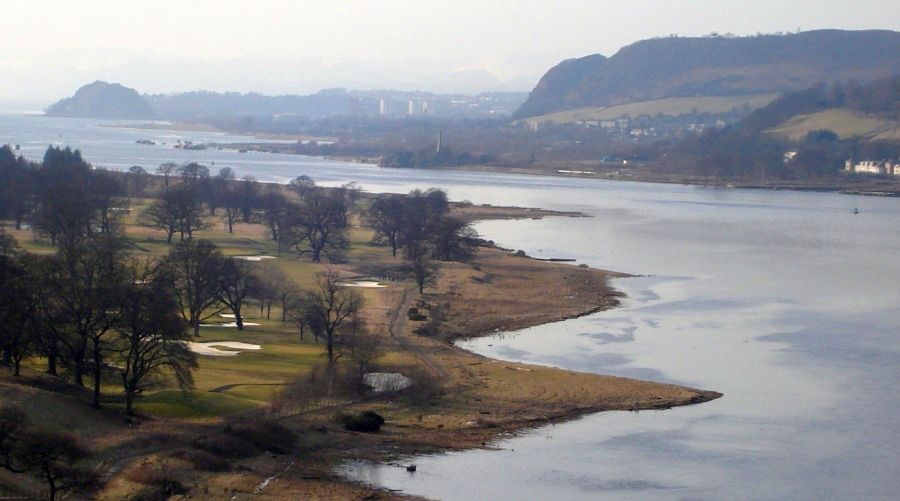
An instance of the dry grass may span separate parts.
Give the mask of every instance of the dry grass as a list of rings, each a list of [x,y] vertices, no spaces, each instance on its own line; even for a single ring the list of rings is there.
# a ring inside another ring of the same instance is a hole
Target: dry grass
[[[615,305],[618,294],[606,284],[609,277],[622,275],[564,264],[545,262],[523,257],[517,257],[496,249],[482,249],[471,264],[449,263],[442,268],[437,292],[445,306],[443,312],[447,320],[446,333],[454,337],[477,336],[499,330],[512,330],[573,317]]]
[[[900,132],[900,124],[889,120],[868,116],[846,109],[838,109],[834,108],[814,113],[795,116],[784,123],[767,131],[769,133],[784,136],[796,141],[801,140],[811,131],[826,129],[835,133],[842,139],[860,137],[886,139],[892,137],[897,137]]]
[[[529,118],[522,120],[531,123],[540,123],[551,122],[555,124],[569,124],[581,120],[610,120],[626,116],[636,118],[643,115],[654,116],[660,115],[677,116],[692,113],[726,113],[733,109],[746,105],[752,110],[760,108],[768,104],[778,97],[778,94],[748,94],[750,95],[728,96],[675,97],[648,101],[636,102],[606,107],[589,107],[563,111]]]

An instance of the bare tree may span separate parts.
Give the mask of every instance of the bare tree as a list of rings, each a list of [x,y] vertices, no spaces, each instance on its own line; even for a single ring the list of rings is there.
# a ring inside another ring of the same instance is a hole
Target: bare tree
[[[317,291],[310,293],[310,302],[316,315],[320,317],[322,328],[326,338],[326,345],[329,364],[333,363],[335,343],[339,328],[362,307],[362,297],[358,292],[342,286],[338,272],[330,269],[318,274]]]
[[[78,462],[89,456],[88,451],[78,443],[74,437],[50,432],[28,431],[18,440],[13,455],[14,471],[31,473],[42,479],[47,484],[49,500],[54,501],[61,491],[80,489],[87,490],[97,485],[96,475],[86,468],[78,466]]]
[[[222,312],[225,308],[221,303],[221,276],[223,264],[226,260],[217,247],[209,241],[189,239],[178,243],[164,261],[167,275],[179,305],[179,309],[184,319],[191,327],[194,337],[199,337],[200,324],[202,321]]]
[[[273,268],[267,268],[263,275],[264,279],[271,291],[271,295],[280,303],[282,311],[281,322],[287,321],[287,313],[293,300],[300,296],[300,289],[280,271]]]
[[[177,173],[178,166],[174,163],[168,162],[160,165],[156,170],[157,174],[162,176],[164,181],[164,190],[168,192],[170,185],[170,178]]]
[[[126,179],[125,183],[128,189],[128,193],[133,197],[142,197],[147,186],[149,173],[141,166],[135,165],[130,167],[126,175]]]
[[[225,258],[221,265],[219,275],[219,301],[230,309],[234,315],[238,330],[244,329],[242,310],[247,299],[258,287],[257,278],[248,262],[232,258]]]
[[[371,371],[372,362],[383,354],[382,337],[369,332],[359,315],[354,315],[349,322],[341,338],[340,350],[353,366],[353,374],[358,393],[362,393],[364,389],[364,376]]]
[[[318,305],[314,300],[312,294],[308,293],[294,298],[290,303],[288,317],[293,324],[298,328],[300,341],[302,342],[304,338],[304,333],[308,330],[313,334],[316,344],[320,337],[324,336],[323,318]]]
[[[263,195],[259,197],[258,205],[261,210],[258,219],[268,227],[271,235],[272,240],[279,242],[279,251],[281,248],[282,234],[285,227],[288,223],[289,216],[298,210],[297,207],[293,206],[281,192],[280,187],[270,186]]]
[[[37,320],[40,327],[37,340],[39,352],[45,357],[47,366],[46,373],[57,377],[59,362],[62,356],[63,346],[63,339],[67,332],[67,322],[69,318],[61,303],[61,299],[56,292],[55,284],[59,273],[58,261],[55,256],[40,256],[25,254],[27,260],[25,264],[29,269],[32,277],[32,294],[31,298],[36,309]]]
[[[408,244],[405,253],[405,257],[409,261],[413,276],[416,282],[419,292],[423,294],[425,286],[434,282],[436,275],[436,265],[432,257],[432,251],[428,244],[422,243]]]
[[[229,233],[233,233],[233,227],[241,218],[242,213],[241,206],[242,208],[241,193],[231,183],[222,190],[220,195],[221,199],[220,202],[225,214],[225,222]]]
[[[295,248],[298,255],[310,254],[314,262],[320,262],[324,253],[332,254],[332,257],[339,254],[347,245],[345,234],[345,224],[347,207],[346,202],[342,197],[331,195],[321,190],[316,190],[309,193],[293,219],[290,229],[292,244]]]
[[[206,215],[199,198],[195,187],[183,187],[176,190],[171,190],[169,194],[174,211],[178,218],[178,224],[181,239],[192,238],[195,231],[205,229],[209,227]]]
[[[258,190],[259,184],[253,176],[247,175],[241,178],[240,189],[240,204],[242,217],[244,223],[251,223],[253,216],[253,211],[257,202],[258,196]]]
[[[129,202],[127,198],[123,197],[124,191],[123,187],[119,181],[110,171],[94,170],[91,179],[90,186],[92,207],[94,211],[94,227],[101,232],[108,235],[118,231],[121,221],[129,212]]]
[[[33,281],[28,275],[28,270],[15,259],[11,257],[0,256],[0,324],[0,364],[11,367],[14,376],[19,377],[22,360],[34,352],[37,344],[37,311],[31,294]]]
[[[459,219],[452,217],[443,217],[432,224],[431,236],[430,240],[433,244],[433,253],[439,259],[446,261],[465,261],[470,259],[475,252],[478,235],[476,231],[468,224]]]
[[[45,297],[40,298],[46,309],[47,318],[52,319],[48,329],[54,331],[68,362],[72,364],[75,383],[83,387],[83,376],[90,371],[93,376],[93,405],[99,408],[101,378],[105,365],[105,357],[109,350],[108,338],[116,323],[119,310],[117,300],[124,280],[122,262],[123,242],[115,237],[98,235],[76,248],[61,248],[56,256],[50,261],[43,285]]]
[[[301,175],[290,181],[289,185],[290,189],[296,193],[301,199],[305,198],[307,194],[316,189],[316,185],[313,179],[306,175]]]
[[[190,337],[186,329],[186,324],[177,310],[178,304],[159,269],[151,264],[133,260],[131,267],[132,284],[123,292],[121,320],[117,327],[120,339],[119,350],[121,377],[125,398],[125,413],[133,415],[133,403],[145,390],[162,384],[162,377],[165,372],[171,373],[182,390],[191,387],[193,383],[191,369],[196,367],[196,357],[186,344]]]
[[[386,241],[391,248],[392,256],[396,257],[397,251],[401,244],[401,233],[403,229],[405,217],[404,211],[405,207],[404,201],[402,196],[394,195],[379,195],[372,203],[370,208],[367,213],[369,225],[375,230],[376,235],[376,239]]]
[[[171,244],[174,234],[178,231],[180,218],[170,191],[166,191],[140,214],[138,219],[139,223],[145,226],[165,231],[167,243]]]

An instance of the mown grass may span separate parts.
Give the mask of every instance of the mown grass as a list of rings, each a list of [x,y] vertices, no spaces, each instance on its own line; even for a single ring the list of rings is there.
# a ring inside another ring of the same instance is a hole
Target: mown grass
[[[149,394],[136,403],[135,408],[140,413],[169,417],[184,418],[205,418],[218,417],[250,409],[257,405],[250,400],[225,394],[200,391],[184,392],[173,390],[166,390]]]

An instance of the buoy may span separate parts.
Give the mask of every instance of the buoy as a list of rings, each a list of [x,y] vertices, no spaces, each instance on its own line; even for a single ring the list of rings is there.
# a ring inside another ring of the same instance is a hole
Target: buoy
[[[854,208],[853,212],[854,214],[858,214],[859,213],[859,209],[858,208]]]

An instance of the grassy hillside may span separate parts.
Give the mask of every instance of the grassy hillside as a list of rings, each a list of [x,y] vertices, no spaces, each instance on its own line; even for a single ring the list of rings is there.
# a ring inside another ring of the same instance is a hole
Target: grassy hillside
[[[597,55],[564,61],[546,73],[514,116],[518,119],[591,106],[604,106],[674,97],[707,96],[731,96],[747,94],[780,93],[805,88],[820,82],[855,80],[864,81],[900,73],[900,33],[886,30],[851,31],[833,30],[817,30],[794,34],[745,37],[722,36],[694,37],[672,37],[643,40],[625,47],[609,58]]]
[[[695,113],[707,113],[716,114],[728,112],[735,108],[747,107],[752,111],[768,104],[779,96],[775,93],[732,96],[674,97],[648,101],[644,101],[605,107],[587,107],[547,114],[517,121],[531,123],[535,122],[542,123],[551,122],[555,124],[565,124],[574,123],[580,120],[609,120],[626,116],[634,118],[644,115],[653,116],[661,115],[674,116]]]
[[[775,127],[768,129],[766,133],[782,136],[796,141],[805,138],[809,132],[819,130],[830,130],[836,134],[842,139],[858,138],[875,139],[883,139],[900,138],[900,124],[889,119],[870,116],[843,108],[830,108],[819,112],[798,115]]]

